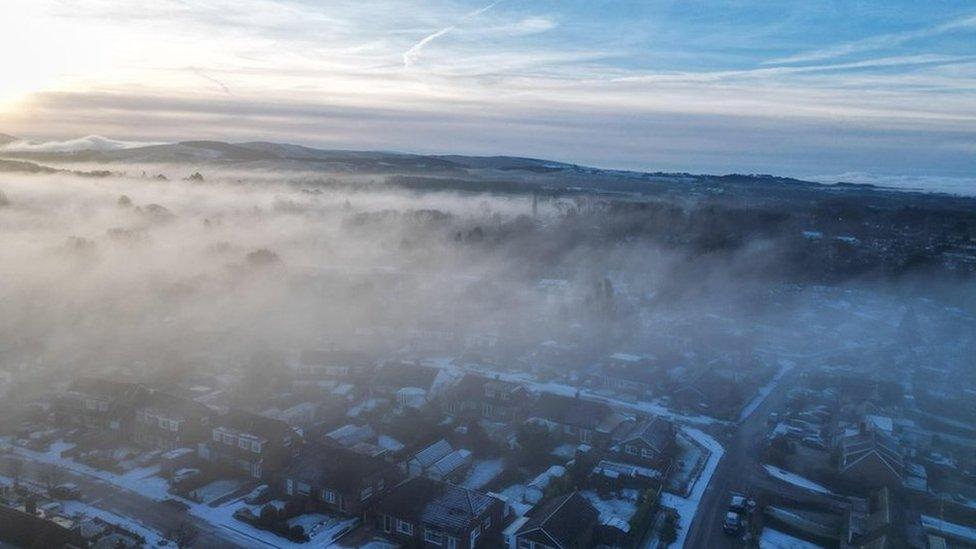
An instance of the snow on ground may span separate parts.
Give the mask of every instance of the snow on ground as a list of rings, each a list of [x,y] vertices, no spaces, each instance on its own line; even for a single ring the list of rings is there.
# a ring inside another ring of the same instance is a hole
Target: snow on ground
[[[779,360],[780,368],[776,375],[766,385],[759,389],[758,393],[749,404],[742,409],[739,416],[738,421],[743,422],[755,411],[775,388],[784,375],[795,366],[795,363],[786,359]]]
[[[770,475],[778,479],[798,487],[808,490],[824,494],[832,494],[830,490],[823,486],[803,477],[777,467],[764,463],[763,467]]]
[[[976,528],[961,525],[941,520],[939,518],[926,515],[921,515],[921,521],[924,528],[931,533],[943,533],[945,536],[970,543],[976,543]]]
[[[679,513],[678,528],[678,539],[674,542],[674,547],[683,547],[689,528],[693,521],[703,494],[719,462],[724,454],[724,448],[714,439],[702,431],[693,428],[683,427],[682,431],[710,452],[707,462],[698,478],[694,482],[690,495],[686,499],[667,492],[661,492],[661,505],[667,507],[675,509]]]
[[[490,483],[493,480],[504,470],[504,464],[501,458],[482,460],[475,462],[468,475],[462,482],[461,486],[472,489],[479,489]]]
[[[145,526],[130,517],[124,517],[79,501],[63,501],[63,514],[70,516],[78,516],[83,515],[87,517],[93,518],[97,517],[137,534],[145,538],[147,545],[156,546],[165,539],[163,534]]]
[[[234,479],[224,479],[214,481],[193,491],[202,503],[209,503],[233,492],[237,490],[244,484],[242,481]]]
[[[584,497],[598,510],[601,522],[605,524],[612,518],[618,518],[628,523],[637,510],[639,493],[635,490],[623,490],[618,498],[604,500],[594,491],[589,490],[579,493]]]
[[[123,474],[117,474],[112,472],[94,468],[67,458],[62,458],[60,453],[64,448],[65,443],[53,443],[47,452],[38,452],[19,447],[14,448],[14,452],[32,461],[51,464],[71,471],[77,474],[101,480],[127,490],[158,501],[171,497],[168,492],[169,486],[168,482],[157,475],[159,471],[158,466],[146,467],[133,469]]]
[[[763,529],[759,542],[760,549],[820,549],[822,546],[799,539],[773,529],[767,527]]]
[[[674,493],[685,493],[690,489],[691,477],[699,462],[707,458],[704,451],[699,445],[695,444],[683,433],[679,431],[678,436],[676,436],[676,445],[680,453],[674,464],[674,467],[667,481],[666,489]]]
[[[358,519],[345,519],[329,517],[325,515],[316,515],[326,519],[310,536],[310,541],[305,543],[296,543],[268,531],[257,528],[234,518],[233,513],[243,505],[239,501],[214,508],[210,507],[205,504],[198,504],[191,506],[189,513],[211,524],[221,528],[238,539],[246,540],[244,546],[263,546],[293,549],[312,547],[329,547],[332,543],[332,538],[344,529],[350,529],[358,523]]]
[[[600,395],[589,389],[578,387],[555,381],[539,381],[533,374],[523,373],[499,372],[479,365],[471,364],[458,365],[451,357],[439,357],[422,360],[423,364],[437,368],[450,371],[459,375],[468,372],[484,376],[521,384],[530,390],[564,396],[578,396],[588,400],[606,403],[621,409],[646,414],[651,414],[674,420],[692,424],[702,425],[723,424],[727,422],[706,416],[694,415],[685,415],[674,411],[656,402],[632,402]]]

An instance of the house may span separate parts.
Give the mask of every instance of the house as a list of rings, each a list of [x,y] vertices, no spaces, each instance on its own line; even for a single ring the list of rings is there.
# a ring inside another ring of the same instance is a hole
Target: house
[[[617,414],[607,404],[585,400],[578,397],[568,397],[546,393],[541,395],[530,413],[530,419],[535,419],[543,422],[559,433],[560,438],[570,443],[581,443],[599,446],[609,443],[611,434],[625,422],[625,418]]]
[[[529,518],[515,533],[515,548],[520,549],[554,549],[587,548],[593,545],[594,532],[599,522],[599,513],[587,499],[575,492],[553,498],[530,512]]]
[[[500,533],[503,520],[504,505],[501,500],[463,487],[423,477],[415,477],[397,486],[376,505],[376,525],[387,535],[404,546],[411,547],[462,549],[486,547],[497,547],[501,541]]]
[[[902,486],[905,468],[904,459],[896,441],[879,431],[865,431],[841,437],[839,444],[840,457],[838,464],[839,473],[850,481],[878,487],[886,486],[893,487]]]
[[[332,349],[310,349],[301,351],[296,371],[299,377],[305,379],[354,381],[355,380],[365,380],[371,375],[374,368],[374,362],[367,354],[345,351],[339,351]]]
[[[445,405],[444,412],[455,417],[473,417],[489,421],[507,423],[517,423],[523,420],[532,403],[531,393],[519,384],[470,374],[466,374],[456,385],[447,391],[443,398]]]
[[[591,377],[602,388],[617,392],[638,396],[650,395],[663,376],[657,371],[655,362],[651,356],[622,353],[614,353],[605,360]]]
[[[659,417],[655,417],[636,422],[619,437],[611,448],[614,459],[649,468],[662,470],[666,469],[671,460],[674,451],[676,430],[671,422]]]
[[[207,406],[197,402],[179,397],[160,391],[153,391],[135,404],[135,419],[132,429],[132,438],[137,444],[159,450],[168,450],[195,445],[208,437],[212,412]]]
[[[133,419],[135,406],[145,398],[148,392],[142,385],[116,381],[94,377],[83,377],[75,380],[66,391],[57,398],[55,404],[55,414],[60,422],[108,431],[120,436],[128,431]]]
[[[742,380],[734,376],[728,376],[719,372],[707,370],[691,381],[677,385],[671,393],[672,400],[679,408],[707,413],[715,417],[730,417],[738,414],[740,408],[743,403],[745,393],[742,387]]]
[[[305,448],[300,456],[294,460],[283,475],[284,492],[291,498],[299,500],[304,504],[306,512],[336,512],[352,516],[360,516],[372,500],[383,493],[399,479],[396,468],[381,458],[366,456],[351,449],[321,446]]]
[[[231,473],[239,474],[258,479],[270,480],[278,473],[284,470],[290,460],[298,455],[302,442],[302,437],[285,422],[238,410],[233,410],[213,420],[210,441],[199,444],[199,452],[202,458]]]

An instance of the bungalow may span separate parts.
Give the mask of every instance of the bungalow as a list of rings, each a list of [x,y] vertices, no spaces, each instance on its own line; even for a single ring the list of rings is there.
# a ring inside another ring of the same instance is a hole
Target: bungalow
[[[529,415],[531,419],[539,420],[558,431],[562,439],[571,443],[581,443],[600,446],[609,442],[611,435],[625,422],[625,418],[617,414],[606,404],[582,399],[578,397],[568,397],[546,393],[541,395]]]
[[[552,499],[530,512],[529,518],[514,534],[516,549],[556,549],[585,548],[593,546],[594,531],[599,523],[599,513],[588,500],[575,491]]]
[[[618,437],[611,449],[614,459],[653,469],[665,470],[671,460],[675,443],[675,428],[671,422],[659,417],[655,417],[637,422]]]
[[[83,377],[77,379],[69,386],[68,390],[57,398],[55,404],[55,413],[59,422],[108,431],[119,436],[128,431],[134,416],[133,412],[137,403],[143,400],[149,392],[142,385],[92,377]]]
[[[133,439],[137,444],[160,450],[168,450],[194,445],[206,439],[209,431],[211,418],[214,414],[208,407],[200,403],[158,391],[152,391],[135,406],[135,420],[132,431]]]
[[[522,421],[532,402],[531,394],[520,384],[470,374],[466,374],[455,386],[448,390],[444,397],[445,413],[457,417],[475,417],[489,421],[508,423]]]
[[[284,491],[291,498],[301,501],[309,512],[321,511],[341,513],[352,516],[361,515],[371,500],[381,494],[398,480],[396,468],[381,458],[367,456],[350,449],[320,446],[313,449],[305,449],[284,474]]]
[[[385,533],[402,545],[410,547],[465,549],[500,546],[504,506],[501,500],[463,487],[423,477],[416,477],[397,486],[376,505],[376,524]]]
[[[255,414],[237,410],[233,410],[213,420],[210,441],[199,444],[199,452],[202,458],[231,473],[241,474],[258,479],[271,480],[287,466],[288,462],[299,454],[302,438],[291,426],[281,421]]]

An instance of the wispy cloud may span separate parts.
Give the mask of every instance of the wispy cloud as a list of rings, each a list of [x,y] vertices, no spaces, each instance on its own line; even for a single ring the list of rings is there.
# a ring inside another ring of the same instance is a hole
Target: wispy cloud
[[[865,53],[895,47],[916,40],[933,37],[951,32],[963,30],[976,30],[976,13],[937,25],[910,31],[883,34],[863,39],[835,45],[830,47],[801,53],[791,56],[773,59],[763,62],[764,65],[781,65],[820,61],[860,53]]]
[[[436,39],[449,33],[454,30],[454,27],[446,27],[426,36],[406,51],[403,55],[403,62],[404,68],[410,68],[418,61],[425,47]]]

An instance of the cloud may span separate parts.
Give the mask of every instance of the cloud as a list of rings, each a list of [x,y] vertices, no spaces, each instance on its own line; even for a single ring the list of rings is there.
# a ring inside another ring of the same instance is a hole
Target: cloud
[[[44,141],[40,142],[17,140],[0,147],[0,151],[23,152],[66,152],[89,151],[105,151],[125,149],[157,144],[153,142],[119,141],[96,135],[90,135],[81,138],[59,141]]]
[[[911,31],[883,34],[822,49],[805,52],[791,56],[763,61],[763,65],[783,65],[825,60],[860,53],[864,53],[894,47],[915,40],[936,36],[950,32],[961,30],[971,30],[976,29],[976,15],[968,15],[939,25]]]

